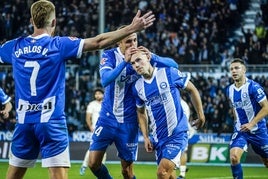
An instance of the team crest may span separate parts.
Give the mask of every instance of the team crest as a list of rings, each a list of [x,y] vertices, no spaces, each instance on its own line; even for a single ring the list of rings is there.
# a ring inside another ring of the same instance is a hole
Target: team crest
[[[248,95],[245,91],[242,95],[243,98],[247,98],[248,96]]]
[[[104,65],[107,60],[107,58],[102,58],[100,62],[100,65]]]
[[[162,82],[161,84],[160,82],[160,88],[163,89],[167,88],[167,83],[166,82]]]

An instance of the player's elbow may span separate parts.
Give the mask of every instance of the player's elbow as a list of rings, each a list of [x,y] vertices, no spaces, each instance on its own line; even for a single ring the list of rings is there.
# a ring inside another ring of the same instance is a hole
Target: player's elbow
[[[101,84],[103,88],[107,87],[108,85],[108,81],[101,79]]]

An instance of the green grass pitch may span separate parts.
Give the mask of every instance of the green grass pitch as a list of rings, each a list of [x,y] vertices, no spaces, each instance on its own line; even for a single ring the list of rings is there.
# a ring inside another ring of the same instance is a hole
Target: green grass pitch
[[[187,179],[232,179],[231,175],[231,171],[229,166],[206,166],[188,165],[189,170],[187,173]],[[156,164],[143,164],[137,163],[139,164],[135,164],[134,170],[137,179],[156,179]],[[264,167],[244,167],[244,179],[268,179],[268,169]],[[44,179],[48,178],[48,172],[46,168],[41,168],[40,163],[37,163],[36,167],[28,169],[24,179]],[[90,179],[96,179],[91,173],[89,169],[86,170],[86,174],[84,176],[80,176],[79,171],[81,164],[79,163],[72,163],[72,166],[69,171],[69,179],[81,179],[85,178]],[[120,164],[112,164],[108,163],[110,164],[106,164],[110,172],[114,179],[121,179],[123,178],[120,171]],[[0,162],[0,179],[4,179],[8,166],[8,162]]]

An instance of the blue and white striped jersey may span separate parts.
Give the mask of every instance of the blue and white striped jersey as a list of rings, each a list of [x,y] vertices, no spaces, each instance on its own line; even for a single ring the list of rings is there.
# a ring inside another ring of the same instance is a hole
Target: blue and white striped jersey
[[[179,89],[184,89],[187,85],[190,78],[190,73],[184,74],[174,68],[157,68],[155,67],[152,78],[149,80],[144,79],[143,77],[138,80],[133,87],[133,92],[136,97],[136,103],[137,107],[141,107],[145,105],[148,115],[150,125],[150,129],[152,129],[152,135],[155,142],[157,142],[161,140],[165,140],[172,135],[179,132],[188,130],[188,121],[184,113],[181,105],[181,101]]]
[[[241,125],[248,123],[253,119],[260,110],[261,108],[262,107],[258,104],[265,99],[266,99],[266,96],[264,91],[262,87],[256,82],[247,78],[246,79],[246,83],[239,88],[235,87],[234,83],[228,87],[226,92],[228,97],[235,112],[236,120],[235,125],[235,129],[236,131],[240,131]],[[264,117],[262,120],[261,120],[252,128],[251,132],[267,130],[266,127],[266,121]]]
[[[65,119],[64,109],[65,101],[65,59],[80,57],[82,53],[83,40],[72,37],[52,37],[47,34],[43,34],[36,37],[29,36],[27,37],[21,37],[7,42],[0,47],[0,61],[2,62],[11,64],[13,68],[13,75],[15,82],[15,105],[18,123],[34,123],[47,122],[51,119],[56,120],[61,120]]]
[[[102,59],[100,65],[100,73],[102,78],[102,74],[107,70],[112,70],[117,68],[117,70],[111,75],[116,76],[116,79],[114,80],[105,87],[104,100],[103,98],[102,107],[100,113],[100,119],[105,119],[109,118],[109,122],[104,122],[108,125],[117,125],[118,121],[120,123],[133,123],[133,122],[137,123],[137,117],[135,101],[131,88],[132,84],[140,77],[135,71],[132,67],[130,63],[126,63],[124,60],[124,56],[120,51],[119,47],[111,49],[107,50],[106,49],[102,55]],[[173,66],[177,67],[178,66],[175,61],[169,58],[165,57],[160,57],[155,54],[152,54],[151,63],[157,66]],[[108,79],[102,79],[104,81]]]
[[[123,69],[120,73],[115,80],[105,87],[104,100],[103,98],[102,107],[100,113],[100,118],[107,118],[109,115],[109,124],[111,125],[113,124],[116,125],[118,121],[119,123],[130,122],[137,122],[137,119],[135,101],[133,95],[131,91],[131,87],[132,83],[136,81],[139,77],[133,69],[130,63],[126,63],[125,67]],[[103,52],[102,59],[100,66],[100,73],[106,69],[113,69],[115,68],[124,61],[124,55],[120,52],[119,48],[114,48]],[[114,121],[110,118],[115,119]]]
[[[11,99],[3,90],[4,89],[0,88],[0,103],[3,105],[9,102]]]

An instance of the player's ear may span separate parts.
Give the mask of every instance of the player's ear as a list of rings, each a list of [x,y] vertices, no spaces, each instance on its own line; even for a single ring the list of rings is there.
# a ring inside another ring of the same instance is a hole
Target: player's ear
[[[56,25],[56,19],[53,19],[51,25],[51,27],[55,27]]]
[[[151,61],[151,53],[146,53],[146,58],[147,56],[148,61]]]
[[[30,22],[34,27],[34,22],[32,18],[30,18]]]

